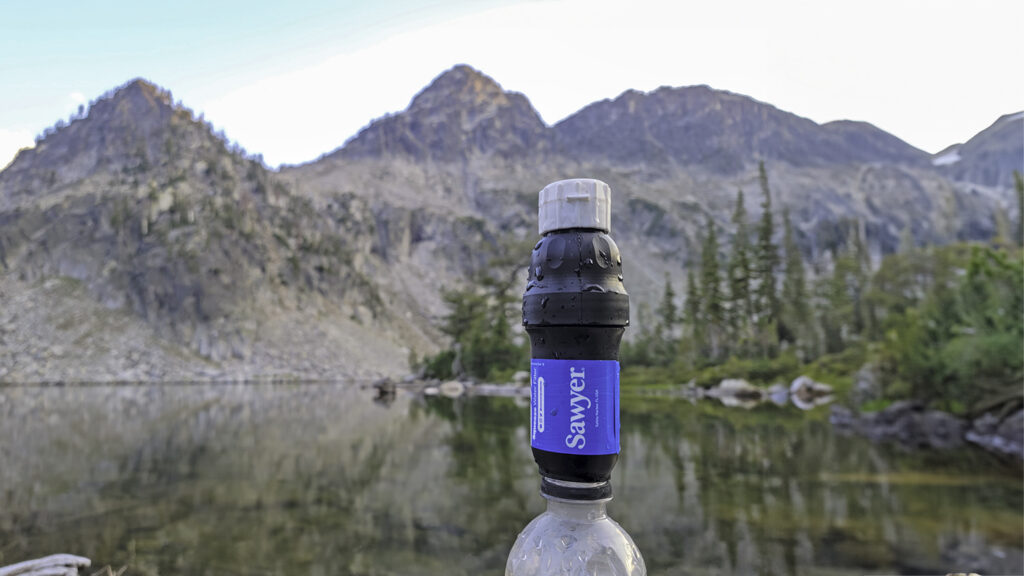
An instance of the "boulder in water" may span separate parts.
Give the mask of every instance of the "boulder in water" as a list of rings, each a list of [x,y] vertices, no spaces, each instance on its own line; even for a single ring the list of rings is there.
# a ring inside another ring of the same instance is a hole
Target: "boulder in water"
[[[762,391],[745,380],[741,379],[723,379],[717,387],[708,390],[705,395],[716,398],[734,398],[748,400],[760,400],[762,397]]]
[[[790,395],[805,402],[812,402],[817,398],[823,397],[832,394],[832,389],[829,385],[817,382],[807,376],[803,375],[795,379],[791,384],[789,390]]]

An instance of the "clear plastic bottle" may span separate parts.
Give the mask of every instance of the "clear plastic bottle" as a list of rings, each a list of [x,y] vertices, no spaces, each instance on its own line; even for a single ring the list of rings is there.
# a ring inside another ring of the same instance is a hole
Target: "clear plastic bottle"
[[[606,505],[610,498],[602,500],[565,500],[547,495],[547,510],[535,519],[519,534],[507,561],[505,576],[646,576],[646,567],[637,546],[621,526],[607,515]]]

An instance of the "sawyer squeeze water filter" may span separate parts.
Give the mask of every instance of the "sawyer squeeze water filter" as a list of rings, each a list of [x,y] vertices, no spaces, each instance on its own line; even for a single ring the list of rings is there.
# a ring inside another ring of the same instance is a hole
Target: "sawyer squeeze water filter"
[[[628,296],[623,283],[621,256],[610,233],[610,187],[602,181],[587,179],[557,181],[541,190],[539,200],[539,231],[543,238],[534,247],[523,303],[523,323],[531,343],[531,447],[542,476],[542,490],[546,494],[569,499],[603,499],[611,495],[609,479],[619,453],[619,344],[629,320]]]

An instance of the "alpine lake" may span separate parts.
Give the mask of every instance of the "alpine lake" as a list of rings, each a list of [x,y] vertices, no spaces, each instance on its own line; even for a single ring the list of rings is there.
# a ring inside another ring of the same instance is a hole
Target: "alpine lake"
[[[545,507],[528,441],[529,401],[524,397],[430,396],[404,391],[381,399],[372,388],[346,383],[301,384],[199,384],[0,388],[0,566],[63,551],[88,557],[94,562],[87,574],[109,565],[130,575],[500,575],[516,534]],[[951,451],[912,451],[832,432],[826,406],[807,411],[765,403],[750,410],[624,390],[621,405],[622,453],[613,478],[615,498],[608,509],[640,546],[651,575],[805,574],[809,575],[938,574],[971,570],[991,574],[1024,574],[1024,490],[1021,464],[970,447]]]

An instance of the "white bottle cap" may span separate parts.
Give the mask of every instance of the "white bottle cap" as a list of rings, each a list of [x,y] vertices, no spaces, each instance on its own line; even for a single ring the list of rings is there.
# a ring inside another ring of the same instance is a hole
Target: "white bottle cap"
[[[549,231],[576,228],[588,228],[600,230],[610,234],[610,197],[611,193],[609,185],[601,181],[593,179],[570,179],[555,182],[548,185],[539,193],[538,209],[539,233],[543,235]]]

